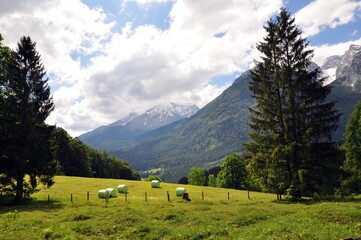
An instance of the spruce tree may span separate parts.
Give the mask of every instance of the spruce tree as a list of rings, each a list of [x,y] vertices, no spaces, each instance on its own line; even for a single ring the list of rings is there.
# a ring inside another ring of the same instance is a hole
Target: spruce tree
[[[278,193],[284,193],[287,189],[291,197],[300,198],[302,192],[314,191],[314,170],[319,164],[317,150],[317,144],[327,145],[332,149],[331,135],[336,129],[340,114],[335,108],[335,102],[326,102],[327,97],[331,90],[331,86],[324,86],[324,81],[319,68],[310,69],[311,60],[314,52],[308,48],[308,44],[295,24],[295,20],[286,9],[282,8],[278,16],[268,21],[265,27],[267,34],[263,42],[258,43],[257,48],[262,54],[261,60],[257,64],[251,74],[251,79],[249,87],[256,103],[254,107],[250,108],[250,134],[251,142],[245,144],[250,156],[250,167],[266,188]]]
[[[28,37],[22,36],[19,42],[16,51],[12,52],[11,60],[7,62],[6,69],[7,69],[4,83],[2,87],[7,90],[6,98],[8,102],[5,107],[9,121],[6,127],[6,143],[4,147],[6,151],[2,158],[2,172],[10,179],[14,182],[15,202],[21,202],[24,197],[34,192],[39,181],[49,187],[53,182],[52,178],[55,174],[57,170],[57,163],[54,158],[50,139],[54,128],[45,124],[46,119],[54,108],[54,104],[50,92],[50,88],[45,77],[46,73],[39,54],[36,50],[36,44]],[[31,181],[25,181],[25,175],[29,175]]]
[[[361,193],[361,101],[356,104],[352,113],[349,119],[346,127],[345,138],[345,142],[344,146],[346,154],[346,160],[344,163],[343,169],[347,172],[349,176],[347,178],[343,183],[345,189],[347,194],[354,193],[358,194]]]

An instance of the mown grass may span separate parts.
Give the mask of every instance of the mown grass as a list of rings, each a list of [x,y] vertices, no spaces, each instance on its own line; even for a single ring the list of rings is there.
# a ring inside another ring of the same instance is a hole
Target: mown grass
[[[177,239],[340,239],[361,237],[361,202],[359,198],[350,201],[289,203],[285,202],[275,201],[276,195],[252,192],[250,201],[247,197],[247,192],[234,190],[192,186],[185,186],[192,202],[184,202],[175,196],[175,189],[180,185],[162,183],[162,188],[152,189],[149,182],[67,177],[55,177],[56,184],[52,188],[47,190],[43,189],[34,195],[32,200],[21,206],[1,206],[0,211],[0,239]],[[97,191],[104,188],[115,187],[119,184],[127,184],[129,188],[129,193],[125,202],[125,195],[121,194],[107,203],[103,200],[97,198]],[[167,200],[167,190],[170,194],[171,202]],[[73,204],[70,200],[70,194],[73,194]],[[87,202],[87,191],[91,194]],[[147,203],[145,199],[145,192],[147,192]],[[48,203],[48,195],[50,195],[50,203]],[[204,195],[204,201],[202,197],[202,191]]]

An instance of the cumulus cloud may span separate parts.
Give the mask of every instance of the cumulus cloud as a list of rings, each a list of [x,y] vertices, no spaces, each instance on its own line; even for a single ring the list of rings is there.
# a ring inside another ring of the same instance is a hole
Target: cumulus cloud
[[[317,34],[327,27],[334,28],[348,23],[355,20],[355,18],[359,17],[361,10],[361,1],[345,0],[318,0],[312,2],[296,13],[296,20],[304,32],[305,36],[312,36]]]

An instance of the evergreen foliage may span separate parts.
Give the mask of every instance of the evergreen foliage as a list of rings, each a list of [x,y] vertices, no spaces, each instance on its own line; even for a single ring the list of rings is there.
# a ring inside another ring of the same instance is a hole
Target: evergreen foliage
[[[59,174],[63,175],[72,176],[106,178],[110,178],[136,180],[140,179],[139,173],[135,172],[129,164],[113,156],[109,156],[107,152],[100,152],[87,146],[77,138],[71,138],[66,131],[61,128],[57,128],[54,130],[53,137],[54,145],[56,146],[55,151],[55,156],[61,166]]]
[[[349,176],[343,183],[344,190],[348,194],[352,193],[361,194],[361,101],[356,104],[356,105],[349,119],[346,127],[345,138],[345,142],[344,146],[346,154],[346,159],[344,163],[343,169],[347,172]]]
[[[2,137],[1,172],[11,183],[11,188],[15,193],[15,202],[21,202],[24,195],[27,196],[35,191],[39,181],[48,187],[53,184],[52,178],[57,170],[57,163],[54,159],[51,149],[50,139],[53,128],[45,124],[46,119],[54,108],[49,86],[45,77],[46,73],[41,61],[40,55],[36,49],[36,44],[28,37],[22,36],[18,44],[16,51],[12,51],[6,58],[7,60],[1,62],[1,89],[2,93],[1,114]],[[25,175],[29,175],[29,181],[25,181]]]
[[[313,52],[308,47],[308,43],[301,36],[301,32],[295,24],[295,20],[286,9],[282,8],[279,15],[268,21],[265,27],[267,34],[263,41],[257,45],[257,49],[263,54],[260,62],[256,62],[256,66],[252,73],[249,87],[256,102],[255,106],[250,109],[250,135],[251,141],[245,145],[250,155],[249,165],[251,170],[268,190],[279,193],[283,193],[287,190],[290,197],[298,199],[304,194],[317,192],[317,170],[323,168],[325,163],[320,157],[323,153],[318,150],[320,145],[329,152],[336,147],[331,141],[332,133],[336,130],[340,114],[335,107],[335,103],[325,101],[331,90],[330,86],[323,86],[324,80],[321,76],[319,67],[313,70],[309,69]]]

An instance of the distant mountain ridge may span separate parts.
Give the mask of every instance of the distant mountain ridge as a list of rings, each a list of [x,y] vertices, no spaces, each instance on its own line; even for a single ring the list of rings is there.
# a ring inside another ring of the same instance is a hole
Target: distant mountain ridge
[[[130,129],[135,130],[141,130],[148,131],[156,129],[162,127],[171,123],[179,120],[183,118],[187,118],[191,116],[196,113],[200,109],[195,105],[188,106],[184,105],[180,105],[172,102],[167,105],[159,105],[149,109],[142,113],[138,113],[132,112],[127,116],[109,125],[110,126],[124,126]]]
[[[127,116],[117,121],[106,126],[102,126],[94,130],[79,136],[79,139],[88,145],[100,150],[105,150],[112,151],[127,148],[136,143],[148,137],[157,135],[167,129],[165,126],[189,117],[195,113],[200,109],[195,105],[187,106],[174,103],[163,105],[159,105],[149,109],[147,111],[139,113],[132,112]]]

